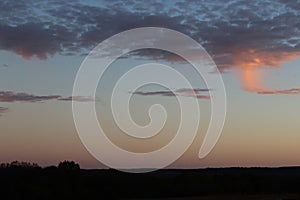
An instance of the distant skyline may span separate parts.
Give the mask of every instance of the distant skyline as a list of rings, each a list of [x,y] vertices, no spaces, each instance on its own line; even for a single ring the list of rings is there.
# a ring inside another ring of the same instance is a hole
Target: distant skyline
[[[300,67],[300,1],[262,1],[230,0],[225,2],[220,0],[206,1],[187,0],[165,1],[101,1],[95,0],[81,1],[31,0],[27,1],[3,0],[0,4],[1,11],[0,20],[0,162],[9,162],[14,160],[35,162],[41,165],[54,165],[63,160],[74,160],[84,168],[104,167],[88,153],[77,135],[72,114],[72,100],[83,103],[94,101],[97,107],[98,118],[110,133],[109,137],[120,146],[133,151],[142,152],[153,150],[162,146],[169,141],[178,125],[179,116],[178,103],[174,94],[159,86],[148,86],[132,92],[132,115],[138,124],[145,125],[149,122],[147,111],[150,105],[158,102],[165,106],[170,116],[161,134],[166,135],[154,139],[148,144],[129,140],[123,136],[109,114],[111,89],[120,76],[134,66],[150,62],[166,64],[186,75],[195,89],[201,112],[201,123],[198,136],[189,150],[175,163],[169,167],[190,168],[240,166],[287,166],[300,165],[300,122]],[[228,98],[227,117],[222,135],[214,149],[206,158],[199,160],[197,154],[210,118],[210,101],[209,90],[214,88],[207,88],[201,78],[195,75],[189,65],[177,56],[163,52],[147,50],[139,51],[118,60],[111,65],[104,80],[100,81],[95,98],[80,96],[72,96],[73,85],[77,71],[85,57],[98,43],[115,34],[129,29],[149,26],[169,28],[186,34],[201,44],[212,57],[222,74]],[[182,87],[176,94],[189,97],[190,91]]]

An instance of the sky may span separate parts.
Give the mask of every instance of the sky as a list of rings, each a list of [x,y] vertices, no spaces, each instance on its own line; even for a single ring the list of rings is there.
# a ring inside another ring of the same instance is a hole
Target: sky
[[[63,160],[74,160],[85,168],[101,168],[105,166],[95,159],[86,149],[80,140],[73,121],[72,102],[95,102],[98,118],[109,133],[108,137],[118,145],[131,151],[140,152],[151,151],[161,147],[172,138],[178,124],[180,112],[176,96],[190,97],[190,91],[180,87],[175,94],[160,86],[146,86],[132,92],[131,113],[136,123],[142,125],[149,123],[149,117],[147,111],[151,105],[158,102],[166,107],[169,117],[159,136],[148,143],[126,138],[113,121],[110,111],[110,99],[113,86],[120,76],[134,66],[151,62],[166,64],[183,74],[192,82],[201,113],[201,122],[196,139],[185,154],[169,167],[180,168],[270,166],[291,166],[300,165],[300,119],[300,16],[300,1],[269,0],[263,1],[230,0],[226,1],[216,0],[209,1],[195,0],[138,1],[134,0],[122,1],[89,0],[85,1],[31,0],[1,0],[0,5],[0,162],[10,162],[14,160],[35,162],[43,166],[54,165]],[[210,118],[211,98],[209,91],[214,88],[207,88],[202,78],[195,75],[189,64],[176,55],[156,50],[140,50],[127,55],[112,63],[103,80],[98,84],[96,98],[85,96],[72,96],[73,84],[78,70],[85,57],[98,43],[122,31],[142,27],[164,27],[186,34],[204,47],[216,64],[223,78],[227,96],[227,116],[221,136],[211,153],[203,159],[197,157]]]

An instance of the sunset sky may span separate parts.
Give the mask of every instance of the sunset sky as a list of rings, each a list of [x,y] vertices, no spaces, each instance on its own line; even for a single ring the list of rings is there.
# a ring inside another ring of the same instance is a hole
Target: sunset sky
[[[149,120],[147,112],[150,105],[158,102],[165,106],[169,117],[161,137],[155,138],[147,144],[125,138],[114,124],[109,111],[111,91],[113,85],[121,75],[136,65],[152,62],[166,64],[181,72],[191,81],[197,94],[201,112],[201,120],[197,138],[187,152],[170,167],[191,168],[241,166],[289,166],[300,165],[300,5],[300,0],[270,0],[262,1],[232,0],[226,1],[216,0],[208,1],[194,0],[138,1],[134,0],[124,1],[87,0],[83,1],[33,0],[1,0],[0,6],[0,162],[10,162],[15,160],[35,162],[43,166],[54,165],[63,160],[74,160],[84,168],[96,168],[104,166],[90,155],[80,140],[73,121],[72,101],[83,103],[95,102],[100,123],[110,132],[109,138],[122,147],[138,152],[147,152],[160,147],[169,141],[178,125],[179,113],[176,95],[182,95],[189,99],[189,91],[182,89],[175,95],[158,86],[145,87],[132,92],[132,115],[137,124],[146,125]],[[111,65],[104,80],[99,83],[95,99],[83,96],[72,96],[73,84],[78,70],[86,55],[100,42],[122,31],[141,27],[164,27],[186,34],[201,44],[211,56],[222,75],[227,95],[227,115],[222,135],[212,152],[205,159],[199,159],[198,154],[210,117],[210,102],[209,89],[205,85],[201,77],[195,76],[189,65],[178,56],[159,51],[150,50],[140,51],[120,58]]]

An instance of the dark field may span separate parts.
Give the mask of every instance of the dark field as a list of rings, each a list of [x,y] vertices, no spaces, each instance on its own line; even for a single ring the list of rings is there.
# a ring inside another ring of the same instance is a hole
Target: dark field
[[[206,196],[194,197],[170,198],[164,198],[160,200],[272,200],[291,199],[299,199],[297,195],[218,195],[214,196]],[[155,199],[142,199],[145,200],[157,200]]]
[[[295,167],[283,168],[236,168],[214,169],[184,170],[160,170],[155,172],[143,174],[135,174],[125,173],[114,170],[83,170],[73,163],[68,163],[64,165],[43,168],[33,165],[25,165],[20,163],[17,165],[3,165],[0,169],[0,180],[1,196],[5,199],[150,199],[176,199],[180,200],[184,199],[193,200],[199,199],[208,200],[225,200],[229,199],[250,200],[255,199],[268,200],[291,199],[299,199],[300,189],[300,168]]]

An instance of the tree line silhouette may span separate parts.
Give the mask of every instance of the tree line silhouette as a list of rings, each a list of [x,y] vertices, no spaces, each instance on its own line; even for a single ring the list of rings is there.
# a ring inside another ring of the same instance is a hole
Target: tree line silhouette
[[[81,169],[79,165],[73,161],[62,161],[56,166],[41,167],[34,163],[14,161],[15,162],[0,164],[0,185],[1,199],[59,199],[63,198],[68,199],[87,199],[91,198],[106,199],[154,198],[187,197],[196,197],[208,195],[240,195],[245,196],[254,194],[258,195],[273,194],[279,196],[290,194],[294,195],[293,199],[299,199],[300,189],[300,168],[296,167],[276,168],[230,168],[208,169],[194,169],[186,170],[168,169],[142,174],[134,174],[122,172],[111,169],[95,169],[91,170]]]
[[[36,163],[24,162],[14,161],[10,162],[12,163],[1,163],[0,166],[1,169],[17,169],[15,168],[24,169],[43,169]],[[60,169],[69,170],[78,170],[80,169],[80,165],[79,164],[74,162],[75,161],[68,161],[66,160],[59,163],[57,168]],[[56,168],[55,166],[49,166],[51,167],[47,167],[44,169],[51,168]]]

